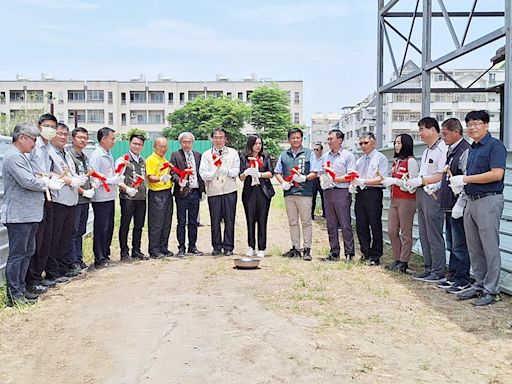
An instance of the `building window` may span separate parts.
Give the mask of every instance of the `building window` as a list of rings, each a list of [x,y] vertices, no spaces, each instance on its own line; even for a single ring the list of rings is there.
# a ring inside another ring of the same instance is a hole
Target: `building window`
[[[246,99],[249,103],[250,101],[250,97],[253,91],[246,91]]]
[[[69,110],[68,113],[68,124],[74,124],[76,120],[77,125],[79,123],[85,123],[86,121],[86,114],[85,110]]]
[[[392,97],[394,103],[395,102],[410,102],[417,103],[421,102],[421,94],[417,93],[394,93]]]
[[[440,122],[444,121],[445,117],[444,118],[444,114],[443,112],[439,112],[435,114],[435,117],[438,122]]]
[[[108,123],[109,125],[113,125],[113,114],[114,113],[110,112],[108,114]]]
[[[168,95],[168,104],[173,104],[174,102],[174,96],[173,92],[169,92]]]
[[[104,91],[102,90],[88,90],[87,93],[87,101],[90,102],[104,102]]]
[[[87,110],[87,123],[104,123],[104,110]]]
[[[238,96],[237,94],[238,99],[243,101],[243,92],[238,92]]]
[[[459,93],[456,97],[459,102],[485,102],[486,100],[486,94],[484,93],[462,93],[464,94]]]
[[[162,91],[150,91],[149,94],[149,101],[152,103],[164,103],[164,92]]]
[[[85,102],[85,91],[74,91],[70,90],[69,92],[68,90],[68,101],[71,102]]]
[[[447,79],[445,75],[446,74],[440,73],[437,73],[433,74],[433,81],[435,82],[439,82],[446,81]]]
[[[0,92],[0,103],[5,103],[6,93],[4,92]]]
[[[394,111],[393,110],[392,121],[397,122],[415,122],[419,121],[420,117],[420,112],[400,111]]]
[[[300,104],[300,93],[298,92],[294,92],[294,104]]]
[[[179,100],[180,104],[184,104],[185,102],[185,93],[181,92],[179,94]]]
[[[24,91],[10,91],[10,101],[13,102],[23,102],[24,100]]]
[[[146,111],[131,111],[130,114],[130,124],[147,124],[147,115]]]
[[[300,114],[297,112],[296,111],[293,115],[293,120],[295,124],[299,124],[300,122]]]
[[[113,104],[113,92],[109,91],[108,94],[108,104]]]
[[[127,93],[123,92],[121,94],[121,103],[122,105],[126,104],[126,94]]]
[[[144,91],[131,91],[130,94],[130,102],[133,103],[146,103],[147,99],[146,98],[146,92]]]
[[[28,101],[33,102],[43,102],[44,100],[44,95],[42,90],[30,90],[32,91],[27,91],[27,95]]]
[[[494,73],[489,73],[489,81],[491,82],[495,82],[496,80],[496,74]]]
[[[163,115],[164,117],[164,111],[150,111],[149,114],[149,123],[152,124],[163,124],[164,120]]]
[[[204,91],[189,91],[188,94],[188,100],[191,101],[198,97],[204,97]],[[185,101],[183,100],[182,102],[181,95],[180,93],[180,103],[182,103]]]
[[[232,93],[231,92],[227,92],[226,95],[228,98],[232,98]]]
[[[124,126],[125,126],[127,122],[126,119],[127,121],[126,117],[126,113],[122,113],[121,116],[121,125]]]

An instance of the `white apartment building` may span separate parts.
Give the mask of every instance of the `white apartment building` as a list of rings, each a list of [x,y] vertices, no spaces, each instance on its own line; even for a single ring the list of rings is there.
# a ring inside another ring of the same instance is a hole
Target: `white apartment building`
[[[0,115],[4,115],[7,121],[25,109],[42,109],[46,112],[53,111],[58,120],[63,122],[72,128],[77,124],[93,132],[104,126],[110,126],[121,134],[132,128],[146,129],[150,137],[158,136],[162,129],[167,126],[166,116],[184,105],[198,96],[229,97],[248,102],[250,94],[258,87],[275,84],[281,89],[288,92],[290,103],[289,107],[293,123],[303,123],[303,81],[273,81],[268,79],[258,80],[255,75],[238,81],[218,76],[216,81],[177,81],[159,76],[158,81],[148,81],[142,76],[128,81],[107,80],[103,81],[85,80],[57,80],[44,78],[38,81],[22,78],[12,81],[0,81]],[[248,126],[244,129],[250,133],[252,127]]]
[[[319,143],[323,145],[324,149],[327,148],[327,135],[330,130],[338,127],[338,124],[341,118],[344,115],[343,108],[341,112],[317,113],[312,114],[312,117],[310,131],[310,140],[308,144],[312,147],[314,145]]]
[[[490,114],[490,132],[495,138],[499,136],[500,99],[499,94],[491,90],[489,92],[479,93],[431,93],[430,115],[440,122],[452,117],[457,118],[463,122],[467,113],[473,110],[487,110]],[[417,122],[421,117],[421,93],[389,93],[385,94],[383,120],[383,141],[382,146],[392,146],[393,140],[398,134],[405,133],[411,134],[415,140],[419,141]],[[345,134],[345,145],[354,150],[358,149],[358,135],[364,131],[375,132],[375,104],[376,94],[373,93],[341,117],[339,127]],[[498,65],[478,80],[484,69],[463,69],[445,70],[446,73],[464,87],[474,82],[472,87],[489,89],[504,82],[504,70],[503,65]],[[432,70],[431,88],[453,88],[453,84],[444,73],[438,70]],[[422,88],[419,77],[403,84],[403,88]],[[412,61],[408,61],[403,68],[405,72],[418,68]]]

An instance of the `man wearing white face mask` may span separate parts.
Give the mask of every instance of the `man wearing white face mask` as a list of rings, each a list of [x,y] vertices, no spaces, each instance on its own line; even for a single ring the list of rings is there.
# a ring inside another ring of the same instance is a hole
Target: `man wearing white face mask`
[[[26,284],[30,289],[36,293],[44,293],[49,287],[68,282],[70,278],[62,277],[56,280],[52,280],[47,277],[43,278],[42,275],[46,268],[51,251],[51,241],[53,233],[53,204],[49,198],[49,194],[46,194],[44,209],[43,218],[39,225],[36,237],[36,254],[31,258],[26,277]],[[56,136],[57,120],[52,114],[43,114],[38,121],[38,127],[40,134],[32,151],[26,155],[35,174],[44,175],[50,175],[49,141]]]

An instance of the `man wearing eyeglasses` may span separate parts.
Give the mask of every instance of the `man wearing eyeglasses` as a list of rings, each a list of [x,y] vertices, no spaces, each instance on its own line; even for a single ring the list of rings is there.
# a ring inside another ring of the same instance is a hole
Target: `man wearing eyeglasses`
[[[460,193],[463,189],[468,198],[464,211],[464,227],[469,255],[474,276],[476,281],[471,289],[457,294],[459,300],[477,299],[473,304],[477,306],[487,306],[500,300],[499,280],[501,267],[501,258],[499,246],[499,236],[500,222],[504,204],[503,192],[504,188],[504,176],[507,154],[505,146],[498,140],[492,137],[489,132],[489,114],[483,110],[469,112],[465,119],[468,136],[474,140],[468,155],[466,175],[457,175],[450,178],[450,185],[455,194]]]
[[[356,163],[356,169],[360,176],[352,182],[357,188],[355,205],[356,229],[363,259],[369,262],[369,265],[376,266],[380,265],[380,259],[383,253],[383,239],[382,230],[383,188],[381,184],[382,176],[387,175],[388,171],[389,162],[386,156],[376,150],[376,138],[372,132],[364,132],[359,139],[359,144],[363,153]]]
[[[407,187],[412,189],[416,188],[416,193],[419,234],[424,262],[424,270],[413,275],[415,279],[430,283],[441,283],[445,278],[446,255],[443,234],[444,215],[436,192],[440,187],[447,156],[447,144],[439,137],[440,130],[439,123],[433,118],[424,116],[418,123],[420,137],[427,146],[422,155],[419,173],[418,177],[409,179],[406,183]]]

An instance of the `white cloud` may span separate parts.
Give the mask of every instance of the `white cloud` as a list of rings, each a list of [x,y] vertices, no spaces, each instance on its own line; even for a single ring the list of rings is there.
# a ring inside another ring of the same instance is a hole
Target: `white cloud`
[[[85,11],[92,11],[98,9],[99,5],[93,2],[84,0],[19,0],[20,3],[30,5],[50,8],[59,9],[69,9]]]
[[[320,18],[331,18],[340,17],[346,15],[346,8],[340,4],[336,3],[322,2],[315,2],[313,3],[307,3],[288,5],[269,5],[258,7],[242,9],[234,12],[233,15],[236,17],[251,21],[256,21],[262,23],[280,24],[287,25],[301,23]]]

